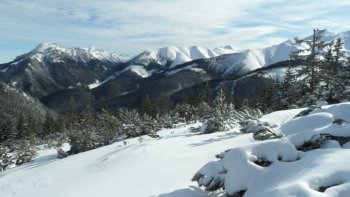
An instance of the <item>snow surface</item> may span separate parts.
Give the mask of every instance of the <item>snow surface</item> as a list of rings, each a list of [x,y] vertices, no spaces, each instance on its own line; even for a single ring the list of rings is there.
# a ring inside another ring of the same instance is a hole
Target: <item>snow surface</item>
[[[222,150],[252,142],[251,134],[238,136],[238,133],[234,131],[204,135],[193,134],[188,131],[189,126],[198,126],[198,124],[182,126],[174,129],[166,129],[159,132],[161,139],[153,139],[144,135],[141,144],[137,138],[126,140],[126,146],[121,142],[83,153],[71,156],[60,160],[56,158],[56,150],[39,150],[40,155],[32,162],[6,171],[0,174],[0,196],[9,196],[26,197],[30,196],[43,197],[78,197],[115,196],[128,197],[159,196],[163,197],[206,196],[209,195],[195,187],[196,184],[190,181],[193,174],[198,168],[209,160],[214,159],[214,155]]]
[[[346,197],[350,196],[350,175],[349,142],[341,146],[339,142],[335,140],[324,140],[318,150],[317,148],[304,152],[299,151],[295,149],[305,142],[316,138],[320,139],[320,134],[327,134],[339,137],[350,137],[350,126],[348,122],[341,124],[334,123],[334,120],[339,119],[345,120],[349,118],[350,103],[343,103],[335,105],[323,106],[308,115],[292,119],[287,115],[297,111],[290,111],[292,110],[275,112],[262,118],[272,123],[281,124],[280,132],[285,134],[286,138],[262,141],[236,147],[229,151],[221,154],[222,160],[207,163],[196,173],[195,177],[199,177],[198,183],[205,186],[211,183],[212,180],[224,180],[225,189],[230,195],[242,190],[246,190],[244,197],[254,197],[258,196],[269,197],[291,196],[326,197]],[[262,166],[255,163],[260,158],[264,158],[272,163],[266,166]]]
[[[96,79],[95,78],[95,82],[88,85],[88,88],[91,89],[98,87],[100,85],[100,81]]]
[[[340,104],[323,106],[305,116],[294,118],[302,109],[297,109],[274,112],[264,116],[259,120],[268,122],[274,130],[284,133],[286,137],[282,139],[268,140],[260,142],[254,141],[251,134],[240,134],[237,130],[201,135],[189,132],[189,128],[200,126],[200,123],[190,125],[180,124],[173,129],[164,129],[159,132],[160,138],[151,138],[147,136],[125,140],[128,143],[118,142],[111,145],[68,157],[60,160],[56,158],[56,150],[41,148],[38,157],[32,162],[8,170],[0,174],[0,196],[26,197],[31,196],[41,197],[52,196],[78,197],[113,196],[138,197],[142,196],[165,197],[197,197],[222,196],[222,192],[209,193],[198,187],[190,179],[196,171],[206,174],[201,180],[202,184],[213,178],[225,179],[225,189],[229,192],[246,189],[245,197],[278,197],[282,196],[341,197],[350,196],[350,149],[350,142],[340,145],[338,141],[332,140],[326,140],[321,144],[321,148],[305,152],[298,151],[296,147],[316,135],[325,134],[350,137],[350,125],[346,122],[342,124],[334,124],[334,120],[339,119],[348,120],[350,116],[350,102]],[[266,167],[258,166],[253,162],[262,157],[267,159],[273,163]],[[220,160],[215,159],[214,155],[229,149],[229,151],[222,153],[224,159]],[[321,187],[326,187],[325,191],[319,191]]]
[[[186,66],[182,68],[175,69],[170,71],[167,71],[166,74],[167,76],[172,75],[184,70],[190,70],[196,72],[206,73],[207,72],[203,69],[201,68],[197,68],[195,67],[199,65],[196,64],[193,64]]]
[[[152,75],[153,72],[151,71],[146,70],[143,66],[135,65],[131,65],[119,72],[115,73],[115,76],[117,76],[121,74],[127,72],[125,71],[130,71],[134,73],[143,78],[146,78]]]

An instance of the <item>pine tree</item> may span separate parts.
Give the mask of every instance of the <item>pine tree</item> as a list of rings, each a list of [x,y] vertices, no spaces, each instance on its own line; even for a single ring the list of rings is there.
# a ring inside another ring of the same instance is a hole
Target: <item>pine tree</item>
[[[14,140],[16,136],[15,131],[14,125],[12,120],[11,119],[7,119],[9,120],[6,120],[4,124],[3,123],[2,127],[0,131],[0,143],[3,142],[7,141],[8,140]]]
[[[213,92],[210,86],[208,80],[205,84],[204,91],[204,98],[203,100],[210,105],[212,105],[213,104],[214,96]]]
[[[281,100],[282,108],[289,108],[289,106],[295,103],[297,95],[297,90],[295,89],[297,84],[296,83],[296,76],[291,67],[288,67],[288,68],[284,76],[284,78],[281,87]]]
[[[53,134],[57,131],[54,130],[56,129],[55,126],[55,121],[51,114],[48,112],[47,111],[45,118],[45,122],[44,120],[43,127],[41,135],[40,133],[41,137],[42,137],[49,136],[47,135]]]
[[[240,110],[243,106],[242,101],[235,93],[233,96],[233,103],[236,110]]]
[[[149,95],[147,95],[142,99],[141,106],[141,111],[140,109],[141,114],[144,114],[145,113],[151,116],[155,116],[155,111],[153,105],[153,104]]]
[[[118,111],[118,118],[121,122],[123,126],[123,134],[127,136],[128,137],[136,137],[140,135],[141,133],[141,129],[140,125],[142,124],[142,121],[139,113],[135,110],[129,110],[123,109]]]
[[[311,39],[303,39],[295,38],[296,43],[300,45],[302,44],[306,44],[308,48],[304,50],[300,50],[294,53],[293,52],[292,58],[300,61],[300,60],[305,64],[299,72],[300,77],[301,76],[305,76],[305,80],[308,85],[309,89],[310,92],[314,91],[316,88],[320,80],[319,77],[320,60],[322,55],[322,50],[326,47],[327,43],[321,39],[323,34],[325,30],[322,30],[314,29],[313,34]],[[308,53],[305,55],[301,53],[306,53],[304,52]]]
[[[110,144],[114,139],[116,137],[120,134],[121,126],[121,125],[117,118],[104,109],[102,109],[102,112],[97,115],[97,130],[101,140],[104,145]]]
[[[22,114],[18,117],[17,121],[16,130],[16,138],[19,139],[24,139],[27,135],[28,130],[27,126],[28,126],[25,119],[23,114]]]
[[[162,114],[169,113],[173,106],[172,102],[170,100],[169,96],[165,96],[167,97],[163,97],[159,102],[158,113]]]
[[[328,103],[336,103],[342,100],[342,93],[345,89],[345,85],[344,83],[348,77],[344,75],[343,68],[345,64],[345,54],[343,50],[343,42],[339,37],[335,43],[331,42],[325,55],[323,63],[324,64],[323,69],[323,73],[325,80],[325,87],[321,90],[323,96]]]
[[[341,38],[338,38],[334,46],[334,61],[333,72],[336,73],[337,73],[340,68],[346,63],[345,56],[345,52],[343,47],[344,45],[343,40],[342,42]]]
[[[215,114],[218,118],[222,119],[222,122],[227,119],[229,115],[227,111],[226,95],[222,89],[220,89],[218,93],[217,98],[215,100],[214,105],[216,110]]]

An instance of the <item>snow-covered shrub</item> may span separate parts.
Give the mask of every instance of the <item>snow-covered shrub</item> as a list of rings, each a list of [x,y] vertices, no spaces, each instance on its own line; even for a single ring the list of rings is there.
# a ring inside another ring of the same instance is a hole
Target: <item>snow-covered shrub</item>
[[[60,147],[57,151],[57,157],[58,159],[62,159],[68,156],[68,154],[61,148]]]
[[[298,114],[294,117],[299,117],[308,115],[309,114],[316,109],[320,109],[320,107],[316,105],[313,105],[308,108],[302,111]]]
[[[104,145],[107,145],[113,142],[115,138],[119,135],[120,135],[121,125],[121,124],[116,117],[112,116],[108,111],[104,110],[102,110],[102,113],[98,114],[96,118],[96,132],[99,137],[99,138]]]
[[[263,140],[272,139],[281,138],[284,136],[281,134],[277,134],[269,124],[270,123],[264,122],[259,121],[261,120],[249,120],[245,121],[242,121],[241,124],[242,128],[239,130],[244,133],[253,133],[253,138],[256,140]]]
[[[102,142],[96,134],[95,132],[89,129],[84,129],[86,130],[79,130],[71,131],[68,135],[69,143],[71,147],[70,151],[68,152],[71,154],[76,154],[82,152],[83,152],[94,149],[98,147],[102,146]]]
[[[140,135],[146,135],[153,136],[157,136],[156,133],[161,127],[160,126],[157,121],[148,115],[147,114],[143,114],[141,118],[140,127]]]
[[[208,119],[210,120],[206,120],[203,124],[200,130],[202,134],[207,134],[216,132],[220,131],[224,131],[225,128],[223,123],[221,123],[223,122],[215,119]]]
[[[191,127],[190,126],[189,131],[193,133],[197,133],[201,131],[202,130],[202,126],[204,125],[197,127]]]
[[[16,165],[20,165],[31,161],[37,154],[36,147],[31,143],[27,140],[21,140],[18,147],[16,157]]]
[[[8,166],[12,164],[11,160],[10,151],[7,147],[1,144],[0,145],[0,171],[4,171],[6,168]]]
[[[174,124],[175,124],[173,117],[168,113],[165,113],[161,115],[157,114],[156,119],[157,120],[160,127],[163,128],[174,128]]]

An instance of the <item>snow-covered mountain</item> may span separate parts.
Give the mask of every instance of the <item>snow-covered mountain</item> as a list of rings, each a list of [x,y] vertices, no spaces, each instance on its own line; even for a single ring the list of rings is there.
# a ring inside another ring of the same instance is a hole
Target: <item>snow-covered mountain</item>
[[[166,47],[158,49],[148,50],[135,57],[128,62],[130,68],[124,69],[133,71],[137,74],[142,69],[142,77],[148,77],[155,73],[155,65],[163,66],[166,69],[175,69],[182,64],[199,59],[208,59],[211,63],[211,67],[223,76],[229,76],[238,71],[241,72],[247,72],[273,64],[282,61],[288,60],[291,53],[299,49],[303,49],[307,46],[303,45],[299,46],[294,40],[289,39],[279,44],[265,48],[257,49],[248,49],[244,50],[228,46],[219,48],[211,49],[203,47],[194,46],[188,47]],[[340,37],[344,43],[344,49],[347,55],[350,56],[350,32],[345,32],[337,34],[327,31],[323,35],[323,40],[328,41],[334,41]],[[310,36],[305,38],[306,39],[312,38]]]
[[[86,86],[97,81],[101,81],[108,76],[119,65],[126,61],[125,58],[116,54],[97,49],[92,47],[88,48],[64,48],[54,43],[45,43],[39,45],[34,49],[28,53],[19,56],[9,63],[0,65],[0,79],[3,79],[6,83],[14,85],[18,88],[38,98],[59,90],[63,89]]]
[[[293,40],[288,40],[276,45],[260,49],[239,49],[229,46],[213,49],[195,46],[187,47],[170,47],[148,50],[128,60],[119,55],[92,48],[63,48],[56,44],[49,43],[41,44],[32,51],[18,57],[12,62],[0,65],[0,78],[8,84],[13,84],[18,88],[38,98],[42,98],[58,91],[70,89],[88,87],[93,90],[93,97],[100,99],[100,94],[104,94],[103,99],[109,98],[113,99],[108,103],[113,103],[116,98],[127,92],[143,92],[139,95],[135,94],[135,98],[147,94],[157,94],[151,91],[158,91],[160,95],[165,95],[163,91],[168,92],[167,96],[181,90],[205,81],[226,78],[234,78],[251,71],[265,67],[289,59],[290,54],[294,51],[306,47],[297,45]],[[328,41],[340,38],[344,40],[344,49],[347,55],[350,56],[350,31],[337,34],[329,32],[324,32],[324,40]],[[278,75],[283,76],[283,70],[280,69]],[[66,92],[58,98],[64,98]],[[194,79],[191,83],[185,80]]]
[[[166,47],[157,49],[147,50],[142,53],[131,60],[132,63],[138,65],[143,65],[147,66],[152,63],[160,64],[168,68],[172,68],[178,65],[183,63],[192,61],[197,59],[210,58],[222,55],[224,54],[235,53],[240,51],[240,49],[229,46],[221,47],[213,49],[208,48],[204,47],[195,46],[185,47],[176,47]]]
[[[56,63],[60,63],[64,62],[64,59],[69,58],[77,62],[82,62],[87,63],[92,60],[95,59],[106,62],[118,63],[128,61],[125,57],[117,54],[113,52],[109,52],[102,50],[94,48],[96,47],[82,48],[75,47],[73,48],[65,48],[60,46],[56,43],[43,43],[38,45],[35,49],[27,53],[16,58],[13,62],[13,64],[24,59],[25,58],[29,58],[36,59],[41,62],[43,61]]]

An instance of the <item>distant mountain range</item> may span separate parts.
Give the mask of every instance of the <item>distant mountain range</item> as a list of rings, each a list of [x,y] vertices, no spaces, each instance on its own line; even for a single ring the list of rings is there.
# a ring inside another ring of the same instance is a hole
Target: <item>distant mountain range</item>
[[[155,99],[159,99],[166,96],[175,97],[186,89],[214,80],[241,77],[248,73],[260,72],[262,68],[275,69],[269,74],[283,75],[283,70],[276,71],[276,65],[289,59],[290,53],[306,46],[298,46],[293,40],[288,40],[279,44],[262,49],[248,49],[244,50],[229,46],[212,49],[197,46],[185,47],[166,47],[158,49],[147,50],[136,56],[129,58],[113,53],[93,48],[65,48],[53,43],[46,43],[38,45],[34,50],[19,56],[9,63],[0,64],[0,79],[9,85],[40,100],[49,107],[59,112],[66,111],[71,100],[77,101],[77,105],[82,107],[88,103],[98,108],[104,106],[115,107],[126,106],[131,107],[139,104],[143,96],[149,95]],[[337,34],[325,31],[323,39],[328,41],[340,38],[344,41],[344,49],[350,57],[350,31]],[[217,83],[211,87],[217,89],[221,83]],[[236,85],[232,84],[230,88],[234,90]]]

